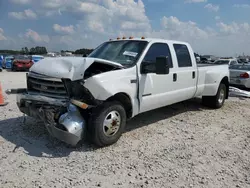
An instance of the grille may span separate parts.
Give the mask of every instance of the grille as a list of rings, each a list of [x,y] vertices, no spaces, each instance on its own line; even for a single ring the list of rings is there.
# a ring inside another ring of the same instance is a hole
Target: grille
[[[31,73],[31,74],[27,76],[27,81],[28,91],[31,92],[37,92],[45,96],[57,98],[66,98],[67,96],[67,94],[64,86],[61,80],[56,78],[51,78],[44,76],[36,74],[37,75]]]

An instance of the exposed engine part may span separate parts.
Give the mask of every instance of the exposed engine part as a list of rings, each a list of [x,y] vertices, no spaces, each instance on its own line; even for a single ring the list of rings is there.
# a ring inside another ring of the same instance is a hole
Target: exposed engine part
[[[77,81],[72,81],[68,79],[62,79],[63,82],[65,86],[66,90],[67,93],[70,99],[74,99],[88,104],[89,105],[93,105],[93,106],[97,105],[101,103],[101,101],[96,100],[87,88],[85,88],[83,84],[84,81],[83,80]]]
[[[118,70],[122,68],[116,67],[115,67],[111,65],[95,62],[89,67],[88,67],[84,74],[84,80],[95,75],[110,71]]]

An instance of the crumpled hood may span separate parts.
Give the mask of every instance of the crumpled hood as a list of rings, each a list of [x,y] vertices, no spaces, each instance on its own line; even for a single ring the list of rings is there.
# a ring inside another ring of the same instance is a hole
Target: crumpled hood
[[[30,68],[30,71],[40,74],[42,74],[50,77],[59,78],[67,78],[73,80],[71,81],[82,79],[84,75],[85,70],[92,64],[95,62],[103,63],[104,64],[113,65],[114,67],[123,68],[121,64],[110,61],[105,60],[96,58],[92,58],[86,57],[87,58],[81,57],[59,57],[55,58],[45,58],[41,60]]]

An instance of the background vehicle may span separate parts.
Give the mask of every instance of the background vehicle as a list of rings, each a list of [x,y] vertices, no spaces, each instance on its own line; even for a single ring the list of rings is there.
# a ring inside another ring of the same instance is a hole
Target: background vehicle
[[[117,142],[124,130],[126,125],[126,120],[132,118],[141,113],[183,101],[196,97],[202,97],[202,103],[207,106],[217,109],[222,107],[226,98],[228,98],[229,82],[229,72],[228,65],[219,65],[197,64],[192,47],[187,43],[183,42],[158,39],[129,39],[110,41],[103,43],[85,58],[79,57],[46,58],[37,63],[32,66],[27,76],[27,89],[19,89],[17,97],[17,105],[22,112],[30,116],[43,120],[50,134],[63,141],[72,145],[76,145],[81,140],[85,138],[87,132],[88,137],[98,146],[106,146]]]
[[[0,73],[2,70],[2,65],[3,59],[4,59],[2,55],[0,55]]]
[[[213,62],[217,60],[218,58],[212,55],[204,55],[202,56],[201,57],[202,61]]]
[[[21,55],[17,55],[19,56],[14,56],[14,59],[12,63],[12,68],[11,66],[12,71],[24,70],[25,71],[29,70],[32,65],[34,64],[32,60],[31,61],[30,57]]]
[[[14,58],[13,56],[6,56],[3,61],[2,63],[2,67],[5,69],[11,69],[12,67],[12,62]]]
[[[218,59],[220,60],[217,60],[213,63],[216,64],[220,65],[223,64],[228,64],[230,67],[230,65],[234,65],[239,64],[237,60],[238,59]]]
[[[44,59],[44,56],[38,55],[31,55],[31,58],[34,63],[35,63],[41,60],[42,59]]]
[[[233,65],[229,67],[230,73],[230,84],[235,86],[247,88],[250,88],[250,64],[240,64],[238,65]]]

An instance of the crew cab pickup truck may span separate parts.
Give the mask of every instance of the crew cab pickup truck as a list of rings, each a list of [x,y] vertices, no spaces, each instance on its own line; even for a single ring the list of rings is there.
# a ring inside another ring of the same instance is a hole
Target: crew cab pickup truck
[[[116,143],[122,134],[126,125],[126,121],[141,113],[190,99],[196,97],[202,97],[202,103],[207,106],[216,109],[221,108],[228,97],[229,85],[229,70],[228,65],[198,65],[191,47],[188,43],[182,42],[159,39],[143,38],[130,38],[128,39],[118,39],[105,42],[99,46],[87,57],[69,57],[47,58],[32,66],[27,74],[27,88],[14,89],[6,93],[17,93],[17,104],[21,112],[27,115],[44,121],[46,127],[51,135],[69,144],[74,146],[82,140],[89,139],[100,147],[107,146]]]

